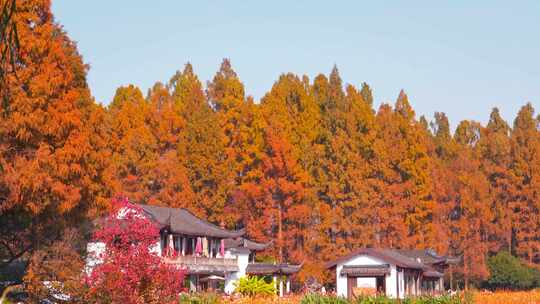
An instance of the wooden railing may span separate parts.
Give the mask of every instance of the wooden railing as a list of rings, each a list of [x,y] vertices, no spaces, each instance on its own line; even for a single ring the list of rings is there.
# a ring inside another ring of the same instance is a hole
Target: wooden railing
[[[238,265],[237,258],[211,258],[207,257],[187,256],[180,256],[176,257],[163,257],[166,263],[186,265],[187,266],[194,265],[220,266],[233,266],[233,267]]]

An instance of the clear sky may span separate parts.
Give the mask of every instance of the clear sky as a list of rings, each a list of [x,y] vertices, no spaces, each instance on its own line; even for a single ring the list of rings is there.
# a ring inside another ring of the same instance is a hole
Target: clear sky
[[[53,2],[53,12],[73,40],[77,41],[79,49],[90,68],[88,82],[97,101],[108,104],[118,86],[133,83],[145,92],[155,81],[166,81],[187,62],[191,62],[202,81],[210,80],[224,57],[230,58],[248,93],[258,99],[268,91],[281,73],[307,74],[311,79],[318,73],[329,73],[333,65],[337,64],[344,82],[359,85],[365,81],[371,85],[377,105],[383,102],[394,102],[401,88],[405,89],[417,114],[426,114],[430,119],[435,111],[447,112],[453,127],[463,118],[486,122],[492,107],[498,106],[509,123],[523,104],[530,101],[540,113],[540,1],[445,1],[357,1],[198,1],[154,0],[150,1],[98,0],[87,1],[57,0]]]

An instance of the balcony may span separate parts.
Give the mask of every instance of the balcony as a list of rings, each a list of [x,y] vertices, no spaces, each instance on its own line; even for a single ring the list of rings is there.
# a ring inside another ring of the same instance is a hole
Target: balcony
[[[172,258],[168,257],[164,257],[164,260],[166,263],[175,265],[179,267],[187,269],[188,273],[193,274],[221,274],[228,272],[234,272],[239,271],[237,258],[211,258],[207,257],[187,256],[180,256]]]

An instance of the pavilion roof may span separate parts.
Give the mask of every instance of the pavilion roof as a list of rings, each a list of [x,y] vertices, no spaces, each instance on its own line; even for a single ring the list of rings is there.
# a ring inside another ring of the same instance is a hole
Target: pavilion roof
[[[147,205],[138,205],[150,218],[161,226],[161,228],[165,228],[173,233],[194,236],[204,236],[220,238],[236,238],[244,235],[245,230],[227,230],[196,216],[186,209]]]
[[[282,274],[293,274],[297,272],[301,269],[302,265],[296,265],[281,263],[283,264],[263,263],[249,263],[246,269],[246,274],[257,275]]]
[[[426,265],[414,259],[399,253],[399,251],[394,249],[368,248],[362,248],[354,251],[349,254],[334,260],[326,264],[326,268],[330,268],[347,261],[357,256],[364,255],[372,256],[381,260],[389,264],[393,264],[397,266],[402,268],[417,269],[421,270],[426,268]]]

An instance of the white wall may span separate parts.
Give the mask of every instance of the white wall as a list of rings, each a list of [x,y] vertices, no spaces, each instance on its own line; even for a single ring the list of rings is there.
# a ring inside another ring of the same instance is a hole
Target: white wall
[[[376,278],[372,277],[358,277],[357,280],[357,287],[366,288],[376,288]]]
[[[86,269],[86,273],[90,273],[95,266],[103,262],[102,256],[104,253],[106,248],[105,243],[101,242],[90,242],[87,244],[87,248]]]
[[[398,275],[397,277],[399,281],[399,298],[404,298],[405,291],[404,282],[404,272],[402,271],[397,273]]]
[[[338,296],[347,297],[347,276],[341,276],[340,273],[344,266],[377,265],[388,264],[388,263],[375,257],[367,255],[359,255],[337,265],[336,268],[336,292]],[[390,275],[386,275],[386,290],[387,296],[395,298],[397,294],[396,289],[396,276],[397,274],[395,265],[390,265]]]
[[[161,246],[161,242],[159,240],[154,244],[155,245],[150,248],[149,249],[150,252],[153,253],[158,256],[162,256]]]
[[[388,297],[395,298],[397,297],[397,286],[398,274],[397,270],[396,265],[390,265],[391,269],[390,270],[390,275],[386,275],[386,294]],[[402,283],[400,280],[400,285],[402,285]]]
[[[105,243],[97,241],[99,242],[91,242],[87,243],[86,271],[89,273],[95,266],[103,262],[103,258],[102,256],[105,252],[106,247]],[[149,249],[149,251],[161,257],[161,246],[159,241]]]
[[[246,276],[246,269],[248,265],[249,261],[249,253],[233,253],[229,251],[226,251],[225,256],[229,258],[237,257],[239,271],[226,274],[225,278],[224,291],[228,294],[232,294],[236,288],[234,284],[242,277]]]

